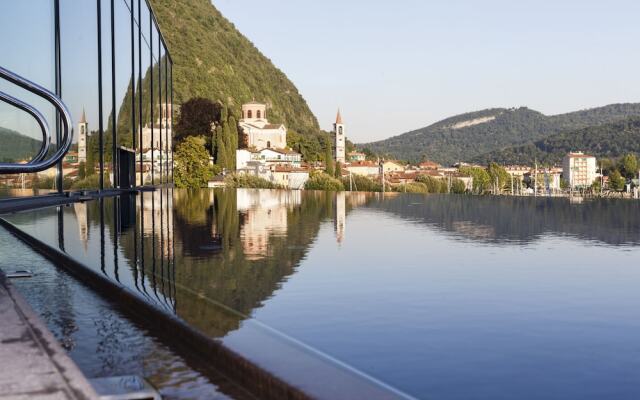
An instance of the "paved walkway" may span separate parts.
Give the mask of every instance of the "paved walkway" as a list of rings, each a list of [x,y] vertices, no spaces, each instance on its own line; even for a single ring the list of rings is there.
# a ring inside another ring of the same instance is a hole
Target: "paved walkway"
[[[51,333],[31,308],[0,271],[0,400],[13,399],[17,400],[28,399],[46,400],[71,399],[94,399],[98,397],[87,380],[74,363],[66,354]]]

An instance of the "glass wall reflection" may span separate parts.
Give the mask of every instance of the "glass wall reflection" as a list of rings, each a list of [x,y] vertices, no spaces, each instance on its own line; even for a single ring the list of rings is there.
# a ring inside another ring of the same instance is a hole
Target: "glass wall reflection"
[[[4,35],[0,43],[1,65],[6,68],[54,92],[56,91],[55,58],[55,28],[54,24],[55,10],[53,0],[27,0],[3,5],[0,15],[0,29]],[[0,102],[0,162],[23,163],[30,161],[42,147],[42,134],[39,126],[31,116],[6,103]],[[36,174],[22,174],[0,175],[0,197],[27,196],[36,193],[42,194],[56,190],[56,178],[57,169],[55,168]],[[50,152],[56,151],[55,122],[56,111],[50,104],[37,96],[0,79],[0,90],[36,107],[48,121],[52,134],[52,144]]]
[[[165,183],[168,155],[165,125],[170,118],[163,116],[163,106],[167,110],[172,86],[162,69],[168,69],[162,60],[169,57],[160,33],[146,1],[142,0],[27,0],[7,4],[0,15],[0,28],[5,36],[13,39],[0,41],[0,53],[4,54],[2,66],[59,94],[69,109],[73,120],[74,136],[72,148],[56,168],[35,174],[0,175],[0,197],[31,195],[53,191],[118,187],[127,188],[138,185]],[[5,138],[0,154],[0,162],[29,162],[42,146],[42,137],[39,127],[31,116],[5,103],[0,103],[0,138]],[[56,137],[61,135],[54,108],[40,98],[1,80],[0,90],[33,105],[44,114],[52,131],[53,143],[50,154],[55,151]],[[55,20],[59,18],[59,28],[56,32]]]

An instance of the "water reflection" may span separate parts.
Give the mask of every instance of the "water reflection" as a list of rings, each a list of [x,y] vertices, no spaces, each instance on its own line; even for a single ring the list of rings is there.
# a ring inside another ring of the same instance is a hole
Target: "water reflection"
[[[471,398],[471,392],[438,383],[461,379],[473,387],[489,387],[475,392],[477,399],[536,385],[552,384],[559,375],[572,380],[571,373],[589,365],[579,348],[590,346],[601,356],[631,372],[633,360],[615,358],[614,354],[629,354],[630,341],[613,339],[604,346],[598,345],[610,326],[625,324],[627,332],[640,332],[640,327],[624,314],[637,299],[627,286],[637,278],[629,262],[637,253],[640,236],[640,216],[638,202],[603,200],[572,204],[563,199],[541,199],[422,195],[253,190],[163,190],[90,202],[56,210],[41,210],[11,216],[11,221],[33,235],[66,251],[78,260],[126,286],[152,304],[174,314],[202,332],[253,352],[265,351],[246,326],[260,320],[343,359],[418,396],[438,394],[445,398]],[[506,385],[510,371],[520,371],[525,358],[537,372],[547,365],[564,365],[564,371],[539,372],[535,379]],[[579,395],[586,390],[575,383],[549,394]],[[613,373],[601,375],[605,385],[616,380]],[[616,274],[600,267],[608,259]],[[584,321],[598,321],[599,329],[584,325]],[[598,258],[592,247],[594,242],[601,246]],[[557,351],[557,343],[564,343],[564,352]],[[492,355],[505,353],[499,363]],[[425,369],[434,378],[423,379]],[[522,334],[536,329],[536,335]],[[573,333],[582,332],[579,341]],[[480,372],[472,366],[483,365]]]
[[[11,220],[32,234],[54,244],[82,262],[101,271],[105,275],[131,288],[152,303],[172,312],[214,336],[222,336],[239,327],[242,319],[264,304],[295,271],[316,239],[323,221],[332,221],[337,244],[348,242],[347,218],[350,213],[359,208],[381,211],[468,240],[508,245],[528,243],[550,234],[593,240],[609,245],[637,245],[640,241],[640,215],[637,202],[601,200],[575,205],[563,200],[443,196],[386,195],[383,199],[379,194],[254,190],[210,190],[188,191],[165,189],[153,192],[103,199],[56,210],[44,210],[13,216]],[[233,309],[236,313],[210,306],[203,298]]]

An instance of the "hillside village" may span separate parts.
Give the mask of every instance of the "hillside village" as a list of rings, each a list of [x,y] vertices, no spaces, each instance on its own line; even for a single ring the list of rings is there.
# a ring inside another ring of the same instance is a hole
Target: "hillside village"
[[[561,165],[507,165],[501,166],[493,164],[489,166],[459,162],[449,166],[430,161],[424,161],[414,164],[372,156],[360,151],[346,151],[347,129],[339,110],[333,124],[331,160],[321,162],[307,162],[300,153],[293,150],[287,142],[287,127],[283,124],[269,123],[267,104],[253,101],[242,105],[241,117],[238,122],[239,132],[245,136],[246,145],[236,150],[235,174],[254,176],[279,187],[291,189],[306,189],[311,177],[320,174],[332,176],[342,183],[345,190],[371,190],[371,184],[383,191],[483,193],[523,195],[561,195],[567,192],[602,192],[606,189],[623,190],[637,197],[637,174],[629,174],[628,182],[621,177],[615,177],[616,182],[610,182],[610,177],[602,173],[602,165],[598,164],[596,157],[577,151],[567,153]],[[225,171],[209,182],[209,187],[227,186],[225,176],[232,171]],[[358,180],[361,184],[363,179],[369,180],[365,188],[358,189]]]

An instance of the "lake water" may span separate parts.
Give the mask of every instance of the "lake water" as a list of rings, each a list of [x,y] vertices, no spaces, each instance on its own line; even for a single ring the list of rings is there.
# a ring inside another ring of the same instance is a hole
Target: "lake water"
[[[12,215],[7,219],[34,236],[60,248],[83,263],[128,286],[140,296],[260,364],[288,376],[286,353],[275,357],[259,348],[264,332],[340,368],[347,366],[365,378],[421,399],[625,399],[640,397],[640,201],[596,200],[573,205],[566,199],[505,198],[444,195],[377,194],[255,190],[162,191]]]

